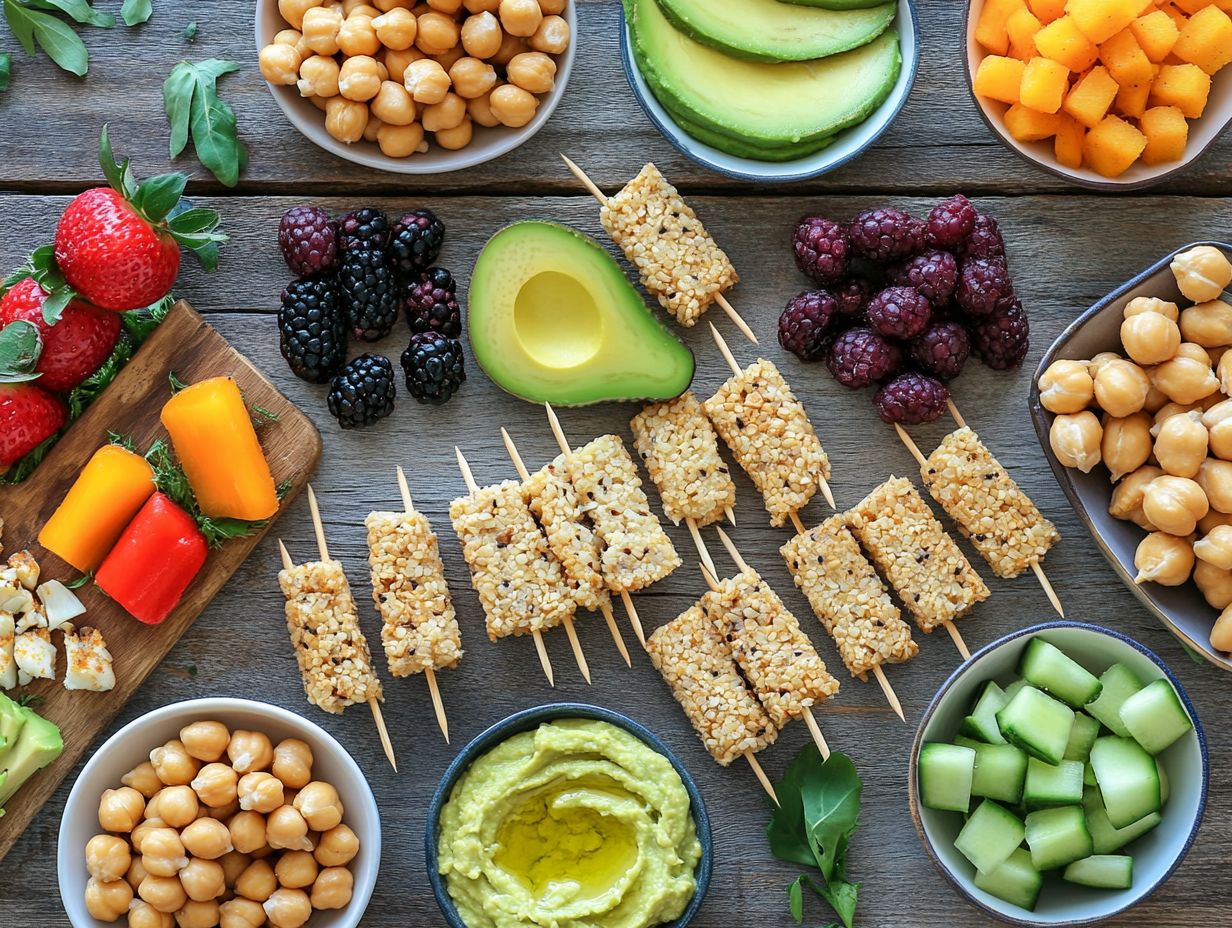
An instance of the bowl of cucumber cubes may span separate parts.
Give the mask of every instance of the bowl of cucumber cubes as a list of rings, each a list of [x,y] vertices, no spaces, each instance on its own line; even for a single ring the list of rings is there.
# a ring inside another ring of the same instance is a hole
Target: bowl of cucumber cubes
[[[1124,911],[1150,895],[1182,861],[1198,831],[1207,796],[1208,758],[1202,727],[1180,683],[1157,656],[1137,642],[1111,630],[1083,623],[1055,622],[1018,631],[980,650],[945,682],[925,714],[914,742],[908,787],[912,814],[923,846],[943,874],[975,905],[1006,922],[1027,926],[1085,925]]]

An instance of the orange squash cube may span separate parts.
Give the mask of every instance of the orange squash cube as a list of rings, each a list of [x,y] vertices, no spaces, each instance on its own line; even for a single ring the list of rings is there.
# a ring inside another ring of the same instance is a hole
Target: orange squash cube
[[[1137,161],[1147,145],[1146,136],[1131,124],[1115,116],[1108,116],[1088,132],[1083,143],[1084,160],[1096,172],[1107,178],[1119,177]]]
[[[1162,62],[1171,52],[1180,34],[1180,29],[1168,14],[1162,10],[1157,10],[1137,19],[1131,24],[1130,28],[1142,49],[1150,60],[1155,63]]]
[[[1084,71],[1092,66],[1098,58],[1098,47],[1079,30],[1070,16],[1064,16],[1044,26],[1035,36],[1035,44],[1040,54],[1065,66],[1070,70],[1076,72]]]
[[[1178,35],[1180,29],[1184,28],[1188,21],[1188,16],[1183,12],[1174,6],[1167,4],[1160,8],[1174,23],[1178,29]]]
[[[1017,59],[990,55],[981,61],[973,82],[975,93],[980,96],[1006,103],[1014,104],[1019,102],[1023,74],[1025,70],[1025,63]]]
[[[1009,56],[1025,61],[1029,61],[1039,55],[1034,40],[1034,36],[1042,27],[1041,23],[1028,9],[1024,8],[1012,14],[1007,22],[1007,32],[1009,36]]]
[[[1192,15],[1214,4],[1214,0],[1171,0],[1172,3],[1186,14]]]
[[[1182,30],[1172,50],[1172,54],[1181,60],[1199,66],[1209,75],[1214,75],[1232,61],[1232,17],[1215,6],[1209,6],[1193,15]]]
[[[1178,161],[1183,157],[1188,139],[1188,122],[1179,108],[1171,106],[1162,106],[1149,109],[1142,116],[1140,122],[1141,130],[1148,140],[1142,156],[1145,164],[1152,165]]]
[[[1097,45],[1106,41],[1128,26],[1138,15],[1142,7],[1141,0],[1069,0],[1066,6],[1066,12],[1078,28],[1089,40]]]
[[[1007,30],[1007,24],[1010,17],[1016,11],[1026,9],[1025,0],[986,0],[977,20],[975,35],[977,42],[991,54],[1002,56],[1007,55],[1009,48],[1009,36]]]
[[[1020,101],[1022,105],[1044,114],[1054,114],[1059,111],[1069,88],[1069,70],[1059,63],[1043,57],[1038,57],[1026,62],[1020,90]]]
[[[1136,40],[1131,29],[1127,27],[1100,46],[1100,60],[1120,86],[1132,86],[1150,81],[1152,77],[1152,63]]]
[[[1072,87],[1063,104],[1063,110],[1089,129],[1093,129],[1103,120],[1118,94],[1120,87],[1103,66],[1097,66],[1087,73]]]
[[[1117,115],[1132,118],[1141,118],[1147,107],[1152,82],[1148,81],[1138,85],[1122,86],[1119,91],[1113,105],[1113,109]]]
[[[1164,64],[1153,83],[1149,101],[1152,106],[1177,106],[1187,118],[1196,119],[1201,117],[1208,101],[1211,85],[1211,77],[1197,65],[1187,63],[1178,65]]]
[[[1067,0],[1026,0],[1030,11],[1044,24],[1050,23],[1064,15],[1065,8]]]
[[[1061,164],[1072,169],[1077,169],[1082,167],[1084,161],[1083,150],[1083,143],[1086,133],[1085,127],[1067,114],[1061,113],[1057,117],[1058,121],[1054,144],[1054,151],[1057,161]]]
[[[1021,142],[1039,141],[1056,135],[1059,119],[1057,115],[1042,113],[1019,104],[1014,104],[1005,114],[1004,119],[1007,130],[1014,139]]]

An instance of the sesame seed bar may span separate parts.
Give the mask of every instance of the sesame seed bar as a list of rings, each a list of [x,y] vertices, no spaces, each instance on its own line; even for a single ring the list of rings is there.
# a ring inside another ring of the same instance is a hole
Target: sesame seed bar
[[[730,378],[704,404],[705,412],[741,467],[747,473],[763,496],[773,527],[782,526],[791,514],[806,505],[818,489],[818,477],[829,478],[829,461],[802,406],[772,361],[759,359],[739,374]]]
[[[720,581],[719,588],[703,596],[701,602],[709,617],[730,644],[736,662],[775,725],[780,727],[839,692],[839,683],[829,673],[809,638],[775,592],[755,571],[745,570],[735,577]]]
[[[623,189],[608,200],[601,210],[601,221],[609,235],[639,272],[643,285],[682,326],[691,327],[711,307],[717,295],[739,282],[739,276],[728,257],[708,233],[692,209],[653,164],[649,163]]]
[[[405,677],[431,669],[435,671],[455,666],[462,659],[460,632],[445,575],[436,536],[427,518],[418,512],[371,512],[364,522],[368,533],[369,559],[374,602],[383,619],[382,640],[391,676]]]
[[[748,751],[757,752],[775,742],[777,727],[744,681],[729,647],[714,623],[710,621],[701,605],[696,604],[675,619],[655,631],[647,640],[646,648],[652,664],[664,678],[706,748],[720,765],[727,766]]]
[[[577,494],[568,477],[564,456],[560,455],[533,475],[523,484],[524,494],[531,511],[541,526],[552,552],[561,565],[565,579],[579,607],[593,611],[600,608],[610,600],[602,573],[601,556],[602,546],[583,515]]]
[[[373,669],[368,644],[360,627],[356,606],[340,561],[329,560],[308,563],[279,571],[279,584],[286,599],[285,614],[308,701],[327,712],[341,714],[346,707],[374,698],[383,699],[382,687]]]
[[[884,584],[862,552],[843,515],[836,515],[805,533],[796,536],[780,549],[797,586],[805,595],[818,619],[833,639],[842,660],[852,675],[865,678],[868,672],[882,664],[906,662],[919,653],[909,625],[902,620],[900,611],[892,601]]]
[[[872,492],[848,514],[852,531],[913,616],[921,631],[928,633],[947,622],[958,619],[991,594],[987,587],[908,479],[892,477]]]
[[[619,437],[615,435],[603,435],[571,453],[569,457],[569,472],[582,509],[603,545],[601,564],[606,585],[611,590],[619,593],[639,590],[667,576],[682,563],[670,539],[653,513],[642,487],[635,463]]]
[[[699,526],[708,525],[724,517],[725,509],[735,505],[736,491],[727,467],[718,454],[718,438],[700,403],[692,392],[686,392],[677,400],[648,406],[630,421],[635,447],[660,494],[666,515],[676,525],[690,518]]]
[[[560,564],[552,555],[546,538],[536,523],[525,501],[522,483],[505,481],[499,484],[479,489],[472,495],[456,499],[451,503],[450,516],[471,573],[472,584],[484,608],[489,638],[493,641],[511,635],[522,635],[555,627],[574,614],[576,605],[566,586]]]
[[[1043,559],[1048,550],[1061,539],[1056,527],[1046,519],[971,428],[963,427],[947,435],[921,468],[921,475],[925,486],[997,575],[1003,578],[1015,577]]]

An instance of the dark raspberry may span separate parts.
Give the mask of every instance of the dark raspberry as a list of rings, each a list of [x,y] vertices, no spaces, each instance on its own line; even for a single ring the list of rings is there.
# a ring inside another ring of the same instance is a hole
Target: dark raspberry
[[[326,383],[341,369],[346,360],[347,340],[347,316],[339,307],[333,279],[325,278],[305,278],[291,282],[282,293],[278,319],[281,352],[294,375],[311,383]]]
[[[975,222],[971,231],[958,248],[959,258],[966,259],[981,258],[1006,260],[1005,242],[995,219],[985,213],[977,213]]]
[[[939,250],[928,250],[895,267],[890,276],[892,282],[898,285],[914,287],[934,305],[944,305],[950,301],[956,288],[958,276],[958,263],[951,253]]]
[[[337,223],[321,208],[310,206],[300,206],[288,210],[280,222],[278,239],[285,261],[292,272],[298,276],[311,276],[330,272],[335,268],[337,257]]]
[[[445,226],[430,210],[420,209],[402,216],[393,226],[389,241],[390,259],[398,273],[408,280],[430,267],[439,255],[445,236]]]
[[[779,318],[778,329],[778,338],[781,346],[806,361],[816,360],[823,355],[823,344],[838,305],[834,296],[826,290],[804,291],[789,301]]]
[[[389,243],[390,227],[388,216],[382,211],[372,206],[348,213],[339,221],[340,247],[343,253],[358,250],[376,250],[384,252]]]
[[[927,328],[931,319],[932,308],[927,298],[913,287],[897,286],[884,289],[870,300],[867,307],[867,315],[871,329],[884,336],[907,340],[915,337]]]
[[[412,333],[437,332],[451,338],[459,338],[462,332],[461,311],[456,298],[456,283],[451,273],[444,268],[434,267],[426,270],[404,288],[402,302]]]
[[[439,405],[448,401],[466,380],[463,351],[460,342],[437,333],[428,332],[413,334],[409,346],[401,356],[401,365],[404,371],[407,390],[418,402]]]
[[[892,208],[882,208],[861,213],[852,222],[848,232],[852,251],[858,256],[875,262],[884,263],[907,258],[919,252],[925,247],[927,239],[927,226],[904,211]]]
[[[839,315],[849,319],[857,319],[863,316],[868,302],[874,293],[873,285],[867,280],[859,277],[852,277],[843,283],[834,293],[837,303],[837,311]]]
[[[1028,317],[1020,301],[1016,298],[1007,300],[999,306],[987,317],[976,321],[972,327],[971,332],[974,350],[988,367],[1002,372],[1020,367],[1030,349]]]
[[[891,381],[875,393],[873,402],[881,419],[890,424],[919,424],[936,421],[945,413],[947,401],[950,395],[947,387],[937,379],[914,372],[908,372]]]
[[[911,356],[923,371],[944,381],[951,380],[958,376],[969,357],[971,348],[969,336],[964,328],[956,322],[937,322],[911,343],[910,350]]]
[[[978,317],[988,316],[1004,300],[1013,296],[1013,286],[1005,263],[997,259],[971,258],[961,264],[958,285],[955,292],[955,300],[961,310],[969,316]]]
[[[338,275],[339,289],[353,336],[364,341],[378,341],[390,334],[397,320],[401,304],[394,272],[388,265],[383,251],[360,249],[345,253]]]
[[[792,247],[798,269],[817,283],[823,285],[837,283],[846,273],[849,248],[847,227],[823,217],[803,217],[798,223],[793,234]]]
[[[958,194],[934,207],[927,220],[929,240],[936,248],[953,250],[970,234],[976,222],[977,212],[965,196]]]
[[[867,387],[896,373],[902,366],[902,353],[898,346],[867,328],[857,327],[842,333],[835,341],[830,351],[828,365],[833,376],[840,384],[852,389]]]
[[[394,371],[391,362],[384,356],[365,354],[349,362],[334,379],[327,398],[328,409],[343,429],[363,428],[387,416],[393,411],[396,392]]]

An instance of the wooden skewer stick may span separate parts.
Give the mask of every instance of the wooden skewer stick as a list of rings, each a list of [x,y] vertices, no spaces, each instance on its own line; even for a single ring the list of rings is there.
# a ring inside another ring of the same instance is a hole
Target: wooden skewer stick
[[[429,690],[431,699],[438,724],[447,744],[450,740],[448,721],[444,708],[434,669],[429,667],[423,671]],[[414,504],[403,469],[399,464],[396,469],[397,480],[399,487],[405,512],[409,514],[414,512]]]
[[[951,398],[947,398],[947,407],[951,416],[960,428],[965,428],[967,425],[964,419]]]
[[[555,413],[550,404],[545,402],[544,406],[554,435],[567,463],[571,460],[572,450]],[[646,639],[643,627],[630,595],[627,590],[621,590],[620,595],[622,603],[628,615],[638,641],[644,649],[646,645]]]
[[[562,153],[561,158],[571,172],[586,188],[600,205],[607,205],[609,199],[578,165]],[[714,300],[724,311],[732,321],[753,344],[759,344],[758,339],[751,329],[722,293],[717,293]]]
[[[807,531],[806,527],[801,520],[797,512],[792,511],[789,516],[791,522],[798,534],[803,534]]]
[[[742,373],[742,369],[732,354],[726,342],[713,324],[710,323],[711,332],[717,347],[732,371],[733,375],[738,376]],[[818,474],[817,479],[819,487],[824,497],[831,508],[837,511],[836,501],[832,491],[824,475]]]
[[[550,686],[554,688],[554,672],[540,630],[536,629],[531,632],[541,666]],[[476,494],[479,489],[469,465],[459,447],[455,446],[455,451],[459,467],[470,495]]]
[[[397,773],[397,762],[379,701],[376,697],[371,697],[368,702],[383,750],[393,769]],[[330,560],[328,549],[318,505],[313,488],[310,483],[307,487],[309,505],[320,556],[323,562]],[[290,560],[284,546],[283,553],[286,557],[284,564]]]
[[[757,759],[755,754],[750,750],[746,750],[743,755],[759,782],[776,806],[780,805],[779,799],[772,783]]]
[[[572,616],[567,616],[562,621],[579,670],[587,683],[592,684],[589,666],[578,638],[575,625]],[[526,467],[507,430],[502,426],[501,433],[504,444],[517,472],[520,479],[525,482],[530,478],[530,474]]]
[[[686,524],[694,542],[702,561],[713,574],[718,575],[714,563],[702,537],[696,522],[692,517],[686,518]]]
[[[731,506],[724,507],[726,517],[728,521],[733,527],[736,526],[736,519],[734,511]]]

